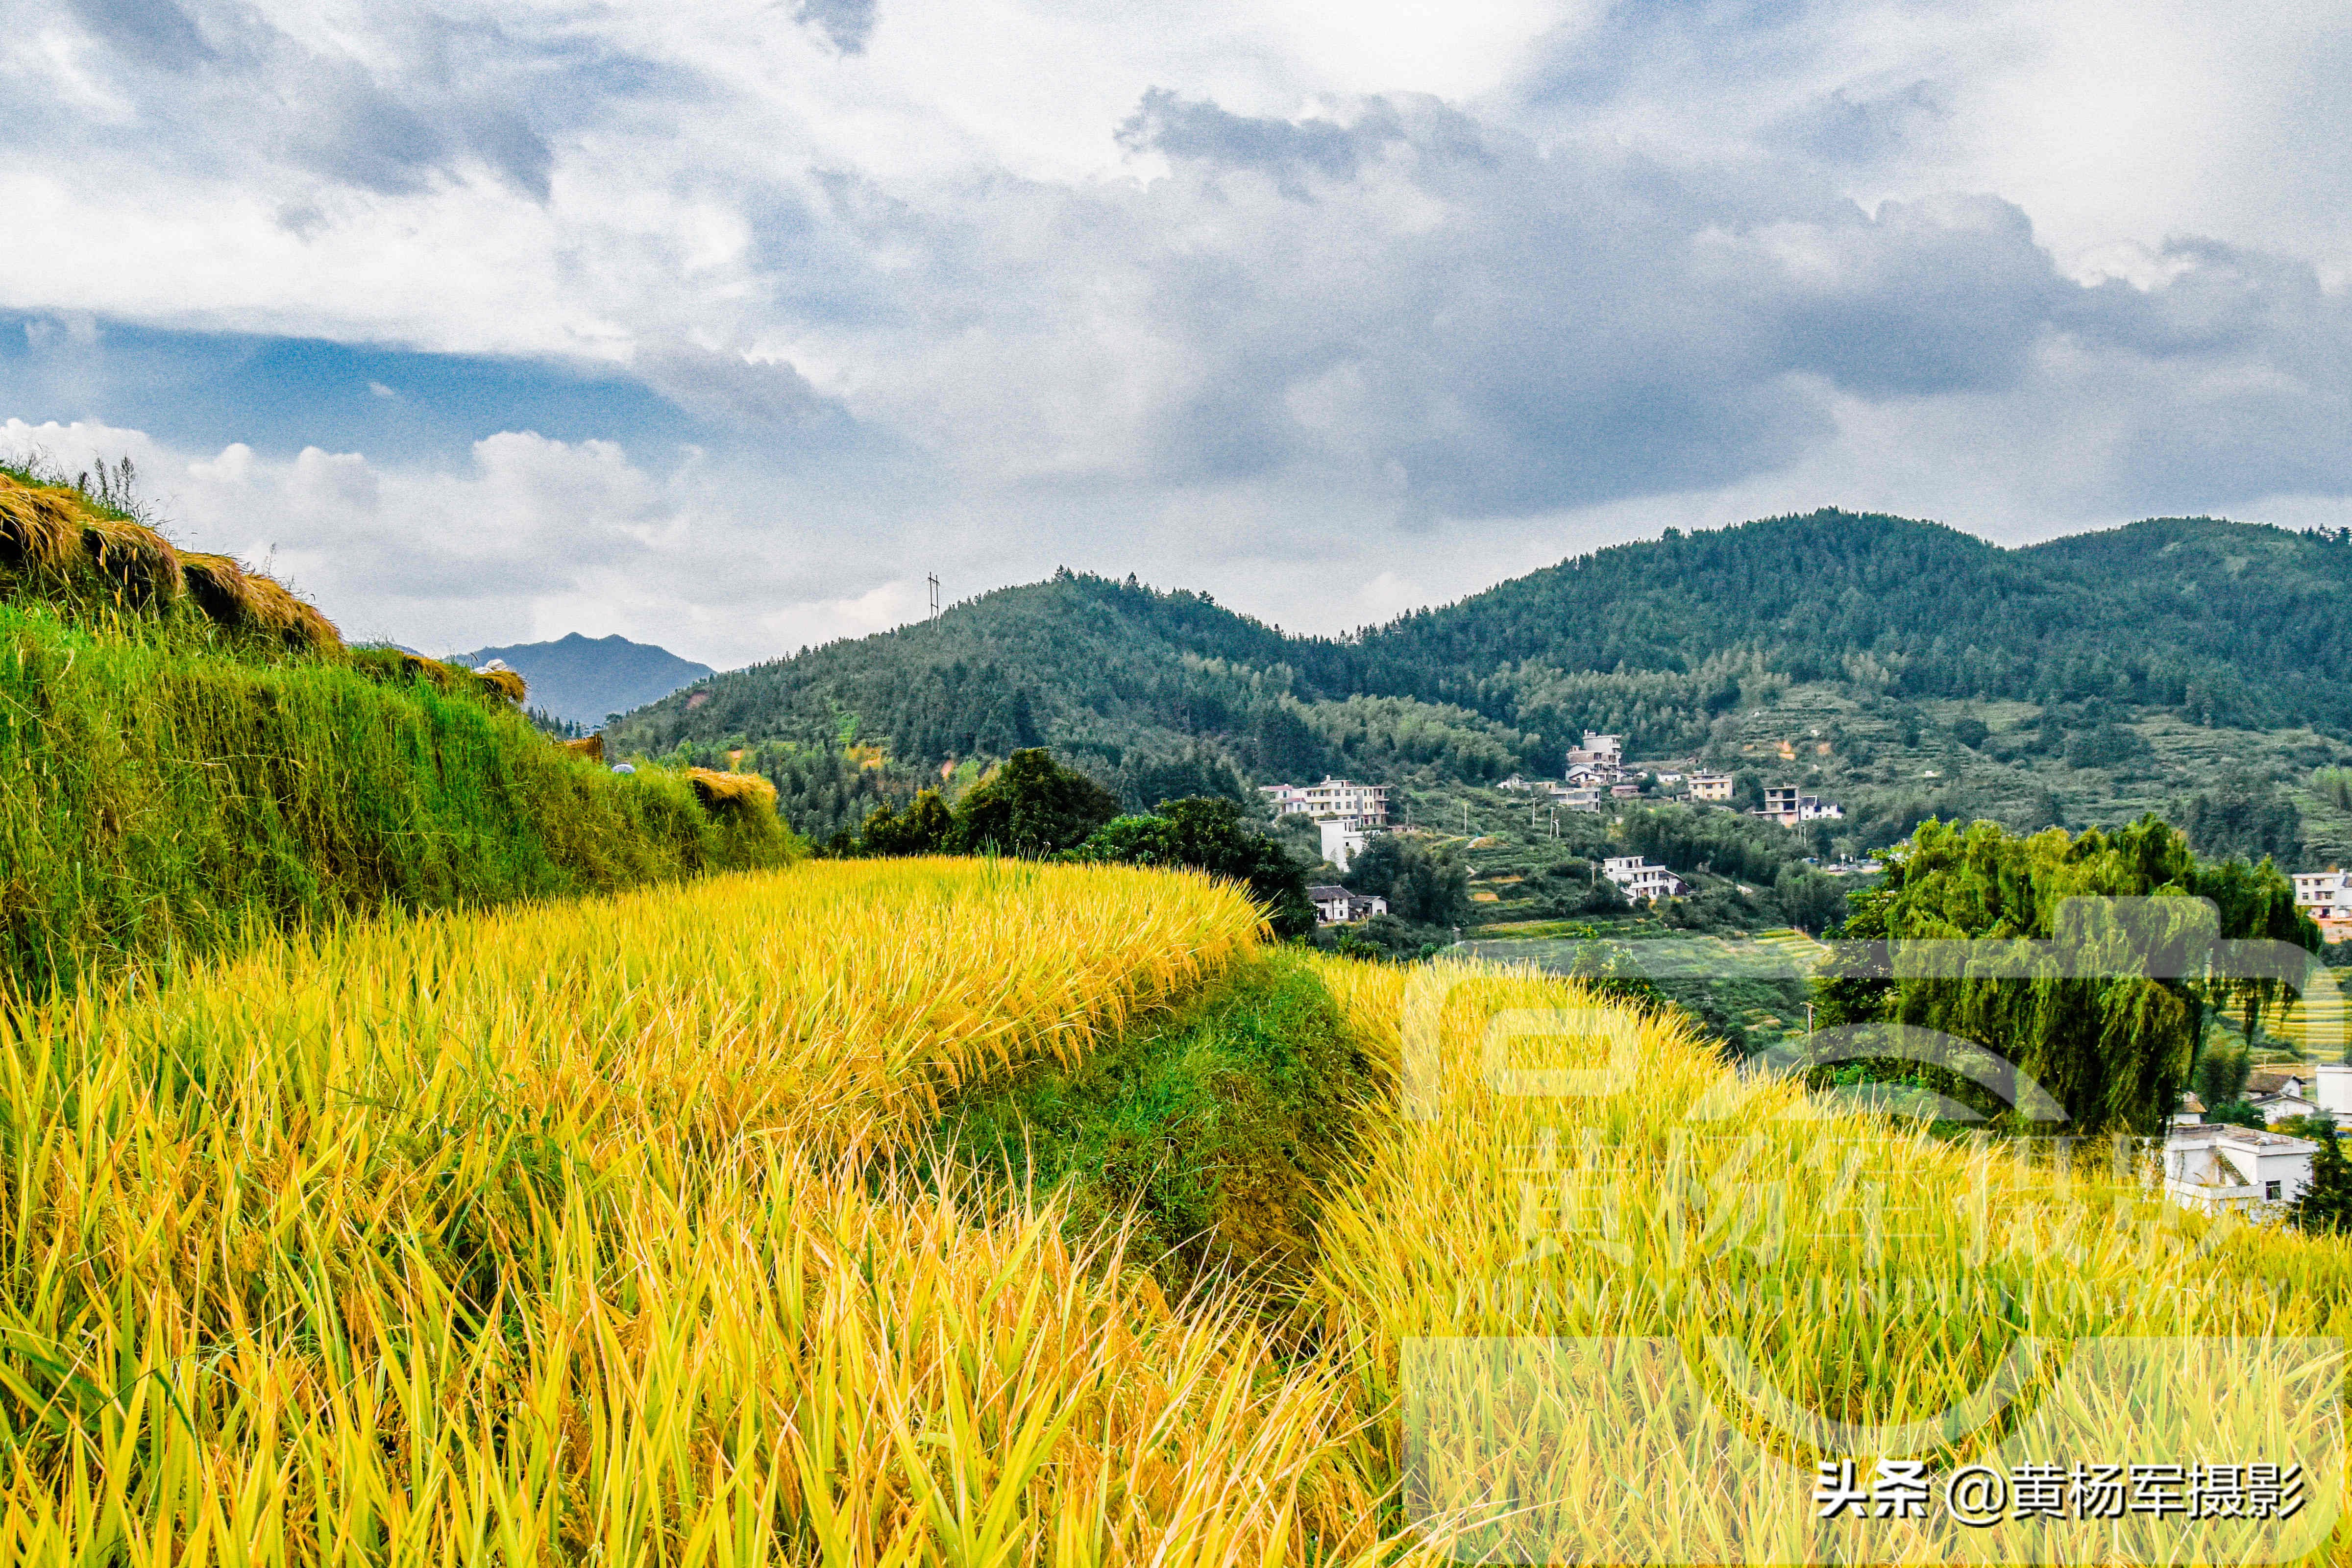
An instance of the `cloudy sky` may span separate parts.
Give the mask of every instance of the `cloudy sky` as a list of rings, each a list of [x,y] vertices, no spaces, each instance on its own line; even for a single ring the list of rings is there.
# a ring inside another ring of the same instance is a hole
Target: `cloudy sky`
[[[436,649],[614,630],[727,667],[909,618],[935,571],[951,599],[1068,566],[1195,588],[1293,629],[1338,630],[1457,595],[1601,542],[1829,504],[1934,517],[2005,542],[2179,512],[2306,525],[2352,522],[2352,4],[2234,7],[2157,1],[1198,0],[697,0],[403,5],[338,0],[12,0],[0,56],[0,453],[132,455],[184,538],[273,564],[352,631]]]

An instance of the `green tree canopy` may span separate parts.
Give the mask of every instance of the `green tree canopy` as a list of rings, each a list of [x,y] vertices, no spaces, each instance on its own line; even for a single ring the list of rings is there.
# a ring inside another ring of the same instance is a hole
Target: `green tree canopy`
[[[1019,749],[965,795],[956,809],[952,847],[971,852],[993,851],[1024,856],[1043,856],[1075,847],[1119,812],[1117,795],[1085,773],[1060,765],[1042,747]]]
[[[2069,938],[2091,945],[2100,974],[2066,974],[2053,951],[2040,950],[2021,974],[1989,958],[1978,973],[1830,979],[1819,986],[1825,1025],[1883,1021],[1928,1027],[1999,1051],[2058,1100],[2075,1131],[2156,1131],[2170,1114],[2195,1067],[2211,995],[2234,994],[2251,983],[2225,978],[2153,978],[2130,973],[2151,941],[2193,941],[2200,923],[2189,899],[2211,899],[2222,939],[2282,938],[2307,950],[2317,946],[2316,931],[2294,911],[2285,879],[2273,867],[2198,862],[2182,834],[2151,816],[2121,829],[2070,835],[2059,828],[2020,837],[1993,823],[1923,823],[1908,844],[1890,855],[1883,886],[1856,897],[1843,933],[1853,940]],[[2108,931],[2094,921],[2062,931],[2063,901],[2076,897],[2182,899],[2181,916],[2165,933]]]
[[[901,812],[885,804],[868,816],[858,835],[858,848],[863,854],[877,856],[916,856],[945,853],[954,838],[956,826],[953,816],[936,790],[919,790]]]
[[[1074,858],[1146,866],[1188,866],[1245,884],[1277,937],[1293,938],[1314,931],[1317,912],[1308,899],[1303,868],[1269,835],[1244,820],[1238,805],[1229,799],[1197,797],[1164,802],[1153,815],[1120,816],[1102,826],[1071,853]]]
[[[1374,836],[1353,858],[1347,873],[1348,884],[1360,893],[1386,899],[1391,914],[1408,923],[1445,926],[1462,922],[1468,910],[1468,868],[1445,848],[1427,846],[1410,837],[1391,833]]]

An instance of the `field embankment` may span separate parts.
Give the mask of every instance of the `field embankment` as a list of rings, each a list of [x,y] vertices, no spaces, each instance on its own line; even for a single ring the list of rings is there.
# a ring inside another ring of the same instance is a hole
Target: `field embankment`
[[[1150,1017],[1071,1062],[1053,1061],[984,1081],[950,1105],[932,1139],[986,1180],[1059,1194],[1077,1231],[1125,1225],[1129,1257],[1154,1268],[1165,1288],[1181,1294],[1213,1276],[1293,1293],[1313,1258],[1315,1224],[1328,1184],[1344,1170],[1386,1081],[1316,970],[1295,950],[1273,950],[1236,965],[1176,1007]]]
[[[705,808],[684,780],[656,769],[621,776],[549,744],[494,682],[390,650],[346,649],[332,625],[275,582],[221,558],[179,552],[153,531],[70,489],[30,486],[0,472],[0,988],[39,996],[76,979],[218,950],[249,928],[289,927],[383,905],[422,910],[614,889],[724,868],[782,864],[792,845],[772,811]]]

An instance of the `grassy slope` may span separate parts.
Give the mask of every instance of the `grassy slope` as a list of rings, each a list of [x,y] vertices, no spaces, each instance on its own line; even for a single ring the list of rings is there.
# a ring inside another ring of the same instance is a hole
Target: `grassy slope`
[[[213,623],[184,597],[142,608],[87,575],[12,573],[0,552],[0,987],[41,992],[80,974],[214,949],[251,923],[289,925],[384,903],[426,909],[614,889],[717,868],[782,863],[792,843],[771,812],[707,813],[680,777],[647,770],[625,777],[554,748],[508,704],[467,689],[445,689],[392,658],[288,643]]]
[[[1250,1277],[1294,1274],[1309,1258],[1321,1189],[1355,1145],[1358,1120],[1381,1082],[1325,986],[1294,952],[1274,952],[1243,966],[1178,1009],[1091,1052],[1073,1066],[1052,1064],[990,1084],[948,1108],[936,1134],[987,1173],[1010,1174],[1015,1185],[1047,1190],[1068,1183],[1067,1212],[1083,1232],[1134,1211],[1132,1254],[1159,1267],[1163,1282],[1181,1289],[1207,1270],[1231,1266]]]

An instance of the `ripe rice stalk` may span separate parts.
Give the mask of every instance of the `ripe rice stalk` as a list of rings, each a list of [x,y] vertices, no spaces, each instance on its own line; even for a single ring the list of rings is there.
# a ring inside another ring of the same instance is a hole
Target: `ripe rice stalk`
[[[1284,1366],[1242,1300],[1170,1301],[1124,1259],[1119,1228],[1073,1237],[1051,1198],[987,1206],[935,1173],[920,1184],[868,1158],[921,1123],[932,1084],[1042,1052],[1068,1052],[1248,951],[1259,927],[1243,896],[1207,879],[1131,869],[908,861],[717,879],[695,890],[463,918],[397,921],[276,942],[149,992],[79,995],[0,1025],[0,1103],[11,1150],[0,1209],[0,1551],[10,1562],[542,1562],[1234,1564],[1344,1561],[1367,1547],[1381,1507],[1349,1462],[1352,1408],[1331,1369]]]
[[[593,734],[583,738],[559,741],[557,744],[562,751],[601,763],[607,760],[603,735]]]
[[[1739,1074],[1677,1015],[1641,1012],[1531,971],[1475,963],[1405,969],[1324,960],[1326,978],[1423,1114],[1393,1117],[1322,1211],[1320,1261],[1303,1312],[1356,1377],[1374,1423],[1360,1463],[1375,1482],[1402,1480],[1410,1391],[1423,1445],[1455,1435],[1434,1504],[1518,1498],[1526,1511],[1472,1535],[1481,1557],[1616,1562],[1832,1561],[1811,1521],[1811,1426],[1705,1394],[1690,1399],[1661,1368],[1750,1366],[1794,1410],[1885,1432],[1967,1408],[2021,1342],[2066,1348],[2050,1368],[2107,1347],[2158,1342],[2340,1340],[2352,1326],[2352,1244],[2188,1214],[2149,1187],[2144,1151],[1947,1139],[1783,1079]],[[2029,1405],[1996,1457],[2008,1464],[2038,1444],[2069,1458],[2127,1463],[2166,1458],[2164,1432],[2208,1455],[2324,1449],[2342,1357],[2294,1351],[2298,1397],[2265,1400],[2252,1352],[2232,1355],[2227,1373],[2183,1353],[2152,1361],[2135,1382]],[[2038,1561],[2231,1560],[2116,1534],[2105,1521],[2075,1520],[2034,1551]],[[1999,1545],[1958,1545],[1928,1531],[1875,1526],[1864,1556],[1889,1562],[2007,1561]],[[1506,1381],[1429,1373],[1461,1339],[1575,1349],[1515,1363]],[[1779,1459],[1743,1435],[1800,1434]],[[2345,1561],[2342,1531],[2312,1560]],[[1591,1347],[1634,1346],[1613,1368]],[[2314,1476],[2314,1487],[2341,1488],[2341,1471]]]

